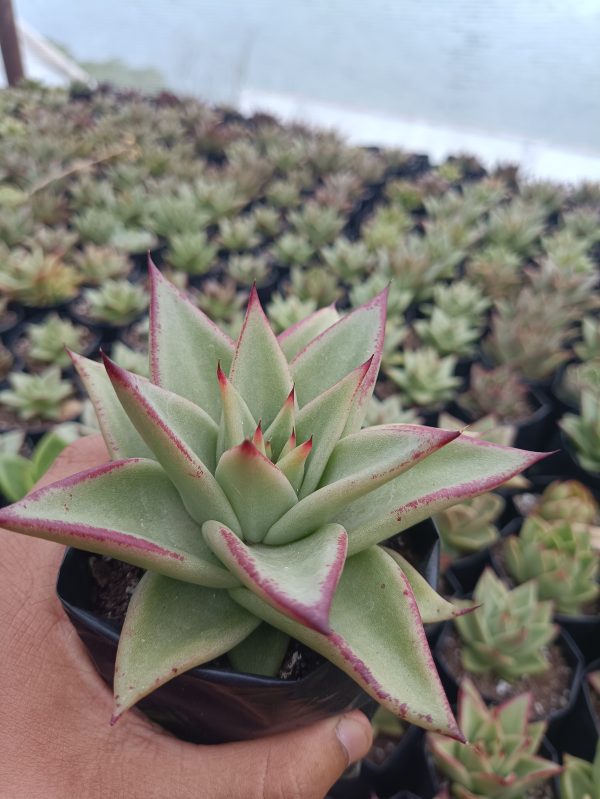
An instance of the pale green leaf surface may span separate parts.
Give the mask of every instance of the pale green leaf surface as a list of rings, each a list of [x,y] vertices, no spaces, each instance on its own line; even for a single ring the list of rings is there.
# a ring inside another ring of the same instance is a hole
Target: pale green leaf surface
[[[262,541],[269,527],[298,501],[296,493],[284,474],[267,458],[263,456],[251,441],[246,440],[241,445],[229,450],[222,455],[215,472],[216,479],[223,490],[235,512],[241,526],[242,536],[245,540],[255,543]],[[212,517],[218,521],[227,524],[225,520],[218,517]]]
[[[261,421],[266,428],[274,420],[292,389],[292,380],[288,364],[261,306],[255,287],[251,293],[243,326],[237,343],[229,377],[246,402],[254,418]]]
[[[80,473],[37,490],[19,502],[0,511],[0,524],[9,529],[111,557],[182,580],[215,587],[230,587],[238,581],[221,566],[203,540],[200,528],[186,512],[177,491],[159,464],[151,460],[135,459],[127,461],[118,461]]]
[[[456,432],[414,425],[393,424],[366,428],[358,433],[344,437],[336,443],[327,462],[317,490],[306,496],[275,524],[267,537],[268,542],[286,535],[290,541],[303,536],[317,527],[329,521],[352,501],[371,492],[415,465],[420,460],[457,437]]]
[[[476,606],[455,605],[445,599],[434,590],[416,568],[397,552],[388,548],[383,548],[386,553],[396,562],[410,583],[423,623],[434,623],[454,618],[468,612]]]
[[[257,427],[257,423],[243,398],[219,367],[218,374],[218,379],[221,392],[222,404],[222,414],[218,437],[218,448],[217,459],[226,450],[241,444],[244,439],[252,437]]]
[[[385,329],[387,290],[367,303],[352,311],[307,344],[291,361],[290,366],[296,389],[299,403],[302,407],[340,380],[351,371],[373,356],[373,368],[375,375],[379,367],[379,361]]]
[[[352,554],[383,540],[462,500],[491,490],[542,458],[543,454],[508,448],[465,436],[460,436],[396,478],[367,495],[351,503],[332,520],[343,525],[349,534],[349,552]]]
[[[216,374],[217,362],[221,363],[222,368],[227,371],[231,365],[234,349],[233,342],[206,316],[196,307],[151,264],[150,269],[151,286],[150,365],[153,382],[193,402],[207,412],[215,422],[219,423],[221,415],[221,400]]]
[[[338,321],[341,317],[333,305],[317,310],[281,333],[278,337],[278,342],[288,361],[290,361],[315,338]]]
[[[221,487],[207,466],[192,450],[186,441],[178,433],[182,432],[191,438],[195,444],[213,451],[208,453],[211,460],[216,447],[217,427],[207,414],[199,409],[187,417],[189,401],[184,400],[182,408],[176,396],[161,389],[146,388],[145,382],[106,359],[106,368],[118,397],[127,414],[177,489],[188,512],[199,525],[210,519],[218,519],[232,528],[239,534],[240,528],[238,520]],[[179,426],[177,431],[171,425],[171,418]],[[203,446],[199,442],[203,437],[207,438]]]
[[[409,582],[398,567],[383,551],[374,547],[347,560],[331,607],[330,624],[333,632],[327,636],[305,627],[276,610],[255,594],[243,588],[234,589],[230,592],[234,599],[256,615],[319,652],[348,674],[378,702],[402,718],[424,727],[461,737],[436,671]]]
[[[74,365],[86,389],[94,407],[102,435],[112,459],[135,458],[154,458],[153,454],[133,425],[119,401],[109,378],[103,365],[74,353],[69,353]]]
[[[276,461],[295,428],[296,407],[295,392],[292,388],[292,390],[275,418],[265,432],[264,436],[266,441],[270,441],[274,460]]]
[[[208,522],[203,525],[202,531],[206,542],[213,552],[244,585],[278,610],[306,625],[324,632],[329,632],[328,618],[332,600],[343,568],[347,546],[347,537],[345,531],[337,525],[327,525],[317,531],[309,538],[283,546],[275,547],[260,545],[246,546],[234,533],[216,522]]]
[[[235,603],[226,591],[186,583],[147,571],[138,585],[131,599],[119,641],[114,676],[115,707],[113,720],[144,697],[179,674],[209,661],[225,653],[253,632],[260,623],[258,619]]]
[[[275,628],[265,623],[261,623],[249,636],[228,652],[228,658],[233,668],[239,672],[254,674],[270,677],[277,676],[289,645],[290,637]]]

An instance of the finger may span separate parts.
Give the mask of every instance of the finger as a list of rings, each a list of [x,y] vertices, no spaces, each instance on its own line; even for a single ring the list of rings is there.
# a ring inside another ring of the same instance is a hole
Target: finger
[[[142,794],[149,799],[168,795],[174,799],[189,799],[201,796],[205,799],[322,799],[348,766],[367,754],[372,742],[372,731],[368,719],[359,711],[328,719],[298,730],[253,741],[210,747],[194,746],[156,735],[153,744],[142,759],[137,751],[130,752],[133,767],[130,771],[132,788],[143,786]]]

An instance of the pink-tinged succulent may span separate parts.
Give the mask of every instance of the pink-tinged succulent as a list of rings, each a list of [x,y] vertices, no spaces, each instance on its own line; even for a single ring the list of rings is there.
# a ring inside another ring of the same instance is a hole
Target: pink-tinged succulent
[[[438,799],[490,799],[523,799],[531,789],[561,772],[560,766],[537,755],[547,724],[543,722],[530,722],[532,694],[522,694],[496,707],[488,708],[470,680],[465,679],[461,685],[458,703],[458,721],[469,743],[465,744],[431,733],[426,738],[438,770],[450,780],[450,788],[439,794]]]
[[[150,381],[128,372],[105,358],[104,366],[73,354],[73,360],[93,401],[112,462],[45,487],[0,512],[0,523],[11,529],[117,558],[147,569],[132,599],[120,639],[115,674],[115,719],[146,695],[181,672],[227,653],[237,669],[261,659],[263,673],[276,674],[289,635],[312,648],[341,668],[381,704],[408,721],[461,738],[442,688],[424,634],[423,623],[449,618],[460,612],[436,594],[400,555],[377,544],[456,502],[492,489],[543,456],[464,437],[453,431],[397,423],[361,429],[380,364],[386,315],[386,292],[341,318],[332,307],[322,309],[275,337],[253,289],[239,339],[235,344],[151,265]]]

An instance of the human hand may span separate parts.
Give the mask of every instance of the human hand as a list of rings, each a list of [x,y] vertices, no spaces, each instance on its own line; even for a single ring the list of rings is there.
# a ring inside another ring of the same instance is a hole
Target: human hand
[[[252,741],[215,746],[197,746],[177,740],[136,711],[129,711],[114,728],[108,725],[112,710],[112,693],[97,673],[55,594],[56,574],[65,548],[57,544],[0,530],[0,799],[190,799],[321,799],[348,765],[366,754],[371,744],[371,725],[358,710],[288,733]],[[65,449],[37,487],[109,460],[100,436],[81,439]]]

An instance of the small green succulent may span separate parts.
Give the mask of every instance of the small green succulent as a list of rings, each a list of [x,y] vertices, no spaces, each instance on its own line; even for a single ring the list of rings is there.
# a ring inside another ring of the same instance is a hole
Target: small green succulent
[[[374,258],[363,241],[350,241],[344,237],[339,237],[329,246],[321,250],[321,255],[326,265],[337,278],[350,283],[354,283],[354,287],[358,286],[362,280],[371,272],[374,265]]]
[[[581,326],[581,330],[582,340],[574,345],[573,349],[578,358],[582,361],[600,360],[600,320],[593,316],[587,316],[582,319]]]
[[[302,300],[314,300],[318,307],[326,306],[338,299],[341,293],[341,289],[334,275],[319,266],[305,268],[298,266],[292,266],[290,273],[290,293]]]
[[[586,470],[592,473],[600,473],[600,397],[596,391],[586,388],[581,393],[581,407],[579,415],[565,413],[559,424],[573,447],[576,461]]]
[[[466,280],[459,280],[448,284],[442,283],[434,286],[432,296],[433,304],[426,304],[422,306],[422,310],[431,316],[436,308],[442,311],[448,316],[454,319],[465,319],[473,327],[480,327],[483,321],[484,315],[491,303],[478,286]]]
[[[499,539],[499,533],[496,523],[505,508],[505,501],[499,494],[487,493],[454,505],[434,517],[444,552],[454,557],[479,551],[491,545]]]
[[[362,239],[372,253],[380,249],[389,250],[396,248],[404,236],[413,226],[413,221],[410,215],[405,210],[398,206],[384,206],[376,210],[363,226],[361,233]]]
[[[548,485],[539,498],[535,506],[535,515],[547,521],[556,521],[560,520],[570,523],[580,523],[586,525],[600,522],[600,506],[590,489],[577,480],[557,480]]]
[[[66,402],[73,393],[73,386],[70,381],[61,379],[61,374],[59,366],[53,366],[38,374],[30,374],[22,372],[13,372],[9,378],[10,388],[0,392],[0,405],[13,410],[20,420],[26,421],[37,419],[48,421],[58,421],[65,418]]]
[[[564,769],[560,779],[561,799],[597,799],[600,795],[600,742],[596,748],[595,756],[592,763],[569,754],[564,755]]]
[[[98,245],[108,245],[113,237],[121,227],[120,221],[115,215],[114,211],[106,208],[96,206],[92,207],[86,208],[72,218],[72,224],[78,232],[82,242]]]
[[[274,238],[280,233],[282,225],[282,219],[280,213],[275,209],[268,206],[256,206],[249,216],[253,219],[256,230],[265,238]]]
[[[119,227],[113,234],[109,240],[109,244],[119,251],[134,254],[144,253],[156,247],[157,243],[157,237],[152,233],[142,229]]]
[[[237,344],[224,334],[155,269],[151,267],[150,344],[151,380],[139,378],[106,358],[103,365],[75,355],[73,360],[94,402],[112,462],[51,485],[0,511],[0,524],[12,530],[82,547],[147,568],[129,606],[118,648],[113,722],[143,697],[181,672],[226,654],[239,670],[260,660],[262,674],[276,675],[290,636],[302,642],[349,674],[365,691],[401,718],[462,739],[434,668],[422,622],[453,617],[459,610],[438,596],[399,553],[377,545],[448,504],[484,492],[539,459],[540,455],[478,442],[453,432],[412,425],[386,425],[361,429],[376,381],[385,327],[385,294],[340,318],[332,307],[319,311],[276,337],[253,290]]]
[[[441,355],[454,355],[460,357],[465,357],[470,355],[474,352],[476,343],[480,337],[480,331],[478,327],[473,326],[466,316],[453,317],[438,307],[434,307],[428,319],[418,319],[413,326],[421,344],[434,348]]]
[[[92,244],[86,244],[82,250],[74,255],[73,262],[77,269],[83,283],[90,285],[101,285],[106,279],[125,277],[130,273],[132,264],[124,253],[111,246],[100,246]]]
[[[160,195],[150,198],[147,205],[145,221],[147,228],[157,235],[171,238],[176,234],[197,232],[207,227],[212,222],[212,214],[207,210],[202,208],[197,196],[189,187],[181,187],[177,193]]]
[[[144,311],[148,304],[148,295],[142,286],[134,284],[124,279],[111,279],[106,281],[97,289],[85,289],[83,295],[87,305],[87,312],[91,320],[112,325],[124,325],[130,323]]]
[[[522,264],[522,258],[512,250],[504,246],[494,245],[488,245],[471,255],[466,264],[466,273],[469,280],[482,288],[485,295],[494,300],[505,299],[515,294],[522,285],[523,279],[521,268]]]
[[[470,679],[465,679],[460,686],[458,705],[458,720],[468,742],[462,745],[434,733],[427,734],[427,744],[437,768],[450,782],[450,794],[455,799],[524,799],[530,795],[530,791],[561,772],[561,766],[537,755],[541,743],[547,727],[546,722],[530,722],[532,699],[531,694],[521,694],[495,707],[488,708]],[[571,799],[584,799],[583,794],[575,793]]]
[[[527,203],[522,200],[518,199],[509,204],[501,206],[491,211],[487,225],[485,235],[487,243],[505,248],[522,257],[530,256],[534,250],[536,244],[544,230],[546,212],[544,208],[537,203]]]
[[[299,210],[290,212],[288,219],[294,231],[299,235],[303,237],[316,249],[332,243],[340,233],[345,223],[344,217],[334,208],[321,205],[315,202],[308,202]]]
[[[280,264],[284,266],[306,266],[314,256],[316,249],[304,236],[292,233],[285,233],[274,242],[272,249],[275,260]]]
[[[403,287],[400,281],[389,277],[384,270],[378,270],[365,279],[354,284],[349,293],[350,302],[354,308],[367,302],[389,286],[388,302],[391,319],[403,318],[405,312],[415,297],[414,291]]]
[[[222,219],[219,224],[219,238],[221,246],[225,249],[232,252],[240,252],[254,249],[260,242],[260,236],[256,229],[256,223],[253,217],[249,216],[244,216],[233,219]]]
[[[251,286],[253,283],[260,287],[268,281],[271,275],[271,271],[269,259],[266,255],[262,255],[242,254],[244,255],[230,255],[227,267],[228,274],[239,283],[246,286]]]
[[[549,601],[539,601],[536,581],[529,581],[510,591],[489,567],[484,572],[476,586],[473,599],[480,606],[472,613],[456,618],[454,624],[462,642],[461,653],[463,667],[471,674],[492,674],[509,682],[513,682],[523,675],[532,675],[545,672],[550,666],[545,650],[558,634],[558,627],[552,623],[553,603]]]
[[[66,348],[74,350],[80,349],[85,329],[72,323],[67,319],[63,319],[56,314],[50,314],[40,323],[28,325],[25,332],[25,337],[29,344],[28,354],[31,359],[42,363],[55,364],[64,369],[71,364]]]
[[[214,264],[218,250],[218,246],[209,240],[205,231],[186,231],[180,233],[176,233],[169,237],[169,248],[167,258],[170,265],[175,269],[194,275],[202,275],[209,271]]]
[[[244,293],[239,291],[235,281],[228,277],[221,280],[213,279],[204,281],[201,292],[196,295],[197,306],[213,320],[223,323],[229,323],[238,318],[244,304],[245,298]]]
[[[460,379],[453,374],[456,364],[456,358],[452,355],[441,357],[432,347],[425,347],[415,350],[406,350],[404,354],[403,365],[397,368],[390,368],[387,373],[390,378],[401,390],[401,396],[408,406],[414,406],[426,409],[433,409],[447,401],[451,400],[460,384]]]
[[[568,364],[565,369],[557,389],[557,394],[561,400],[577,408],[581,407],[581,399],[584,391],[594,394],[600,393],[600,355],[593,360]]]
[[[598,554],[592,547],[588,525],[565,520],[547,521],[533,514],[525,520],[519,536],[511,536],[505,540],[503,547],[504,560],[508,574],[519,584],[533,579],[537,582],[539,598],[553,601],[558,612],[569,615],[579,615],[587,605],[594,602],[600,594],[598,579],[600,575],[600,562]]]
[[[265,193],[266,197],[271,205],[278,209],[287,209],[297,207],[301,200],[301,189],[296,180],[290,179],[280,179],[272,181],[266,188]]]
[[[315,300],[311,299],[302,300],[293,295],[285,297],[276,292],[272,297],[267,307],[267,311],[269,319],[275,332],[279,333],[308,317],[316,311],[317,305]],[[330,314],[333,319],[337,312],[332,308],[325,308],[321,310],[321,315]]]
[[[415,410],[411,408],[404,409],[400,399],[397,395],[392,395],[382,400],[378,400],[375,396],[372,397],[367,410],[366,421],[368,425],[379,425],[399,423],[410,424],[419,424],[420,420]]]
[[[134,350],[121,342],[116,342],[113,347],[112,352],[112,358],[120,367],[143,377],[150,377],[150,372],[148,354]]]
[[[40,308],[54,305],[71,300],[76,296],[81,279],[77,271],[56,255],[45,255],[41,249],[29,251],[19,249],[13,251],[0,265],[0,292],[4,292],[11,299],[31,307]]]

